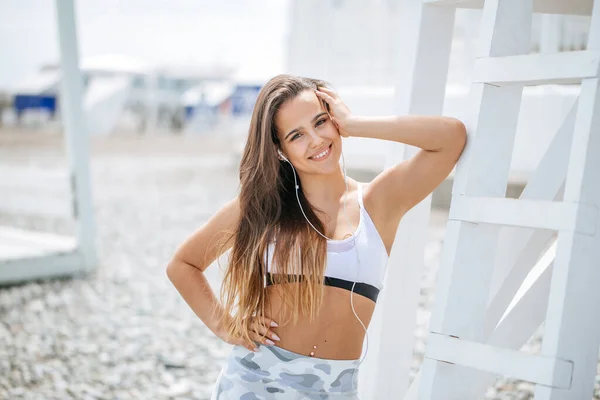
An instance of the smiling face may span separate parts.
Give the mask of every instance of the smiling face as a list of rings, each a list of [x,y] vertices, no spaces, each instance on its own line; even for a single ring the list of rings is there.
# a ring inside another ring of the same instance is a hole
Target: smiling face
[[[284,103],[280,108],[275,117],[275,123],[281,150],[296,169],[308,173],[329,173],[337,169],[341,150],[341,138],[335,126],[329,117],[323,104],[311,90],[305,90],[294,98]]]

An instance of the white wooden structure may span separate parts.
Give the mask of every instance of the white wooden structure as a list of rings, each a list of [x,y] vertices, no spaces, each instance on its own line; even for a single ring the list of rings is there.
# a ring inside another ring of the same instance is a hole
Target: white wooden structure
[[[292,0],[286,68],[289,72],[330,80],[352,111],[366,115],[389,115],[399,110],[394,103],[395,82],[399,73],[409,74],[407,54],[412,45],[405,40],[413,21],[406,20],[408,0],[373,0],[366,2],[362,0]],[[579,85],[545,85],[524,87],[509,177],[509,192],[521,190],[528,176],[532,174],[551,140],[555,127],[568,113],[579,92]],[[482,10],[475,8],[456,8],[445,95],[441,114],[462,118],[467,106]],[[543,14],[535,13],[532,19],[531,50],[547,52],[563,50],[584,50],[590,15]],[[357,171],[372,176],[383,168],[389,143],[365,138],[348,138],[344,144],[344,153],[349,171]],[[433,207],[448,207],[451,185],[443,184],[433,196]],[[589,14],[589,9],[578,5],[578,14]],[[371,26],[377,29],[356,29],[357,26]],[[473,7],[478,4],[462,2],[462,5]],[[315,8],[320,9],[317,16],[314,12]],[[243,143],[242,131],[239,141]]]
[[[78,61],[77,39],[75,25],[75,16],[73,0],[56,0],[58,33],[61,57],[62,79],[61,111],[64,118],[64,133],[70,168],[68,177],[71,193],[70,215],[76,220],[76,237],[68,237],[46,233],[28,231],[9,227],[0,227],[0,285],[34,279],[73,275],[90,271],[96,267],[96,257],[94,245],[94,223],[92,210],[88,160],[89,160],[88,137],[85,127],[82,110],[82,84]],[[36,202],[43,203],[52,199],[38,198]]]
[[[425,232],[429,216],[430,197],[411,211],[400,224],[388,271],[388,288],[371,324],[378,341],[372,342],[360,377],[360,398],[461,400],[480,399],[498,375],[536,383],[535,399],[592,399],[600,339],[600,321],[594,311],[600,301],[600,269],[597,264],[600,253],[600,0],[478,0],[404,0],[403,20],[406,55],[398,77],[396,101],[397,114],[441,114],[456,7],[483,7],[478,50],[465,120],[469,140],[456,170],[450,211],[436,292],[436,299],[424,361],[420,373],[409,387],[409,379]],[[580,96],[561,126],[557,126],[554,138],[519,199],[505,198],[523,86],[580,82]],[[542,53],[530,54],[532,13],[592,15],[586,51],[545,52],[553,46],[542,45]],[[541,324],[545,323],[541,354],[528,354],[518,351]],[[411,157],[415,149],[398,147],[390,149],[387,165]]]

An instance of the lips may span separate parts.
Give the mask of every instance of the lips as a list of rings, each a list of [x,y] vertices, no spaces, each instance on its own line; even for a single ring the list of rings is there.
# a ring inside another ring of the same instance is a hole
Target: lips
[[[308,158],[315,161],[317,161],[327,158],[329,155],[331,150],[332,144],[329,145],[329,146],[324,149],[322,149],[318,151]],[[324,152],[326,151],[328,152],[325,156],[318,158],[315,159],[314,157]]]

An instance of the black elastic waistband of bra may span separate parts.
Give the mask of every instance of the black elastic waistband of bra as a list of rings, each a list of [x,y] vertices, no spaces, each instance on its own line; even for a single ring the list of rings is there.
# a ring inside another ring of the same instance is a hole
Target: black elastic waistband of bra
[[[377,298],[380,291],[377,287],[363,282],[355,282],[346,280],[339,278],[325,276],[324,285],[342,288],[351,291],[354,283],[354,288],[353,292],[368,298],[375,302],[377,301]],[[291,278],[291,282],[298,282],[297,277],[299,276],[301,282],[304,277],[303,275],[289,274],[287,275]],[[267,285],[271,285],[274,284],[272,277],[273,273],[267,273]]]

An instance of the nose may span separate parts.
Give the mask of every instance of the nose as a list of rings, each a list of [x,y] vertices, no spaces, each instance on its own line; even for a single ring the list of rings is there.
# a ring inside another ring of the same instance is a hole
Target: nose
[[[316,149],[317,149],[323,146],[324,142],[323,138],[316,133],[315,131],[311,130],[310,129],[309,133],[311,140],[310,139],[311,148]]]

